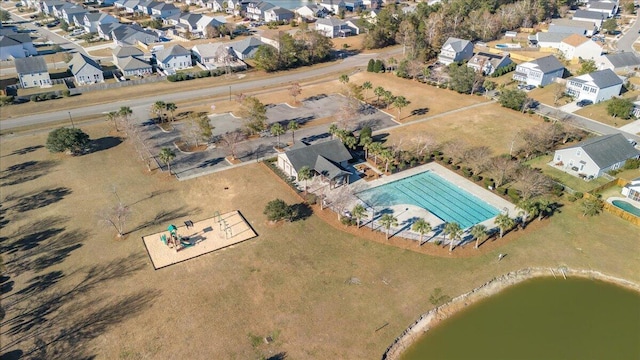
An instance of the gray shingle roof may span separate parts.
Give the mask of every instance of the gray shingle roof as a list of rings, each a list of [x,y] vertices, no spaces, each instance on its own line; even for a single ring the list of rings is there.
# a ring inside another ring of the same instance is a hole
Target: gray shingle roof
[[[31,43],[32,41],[31,37],[27,34],[23,33],[14,33],[16,34],[11,34],[1,35],[0,38],[0,46],[4,47],[5,46],[10,46],[14,45],[27,43]]]
[[[159,51],[155,54],[156,59],[160,62],[164,62],[167,59],[172,56],[179,56],[186,55],[190,56],[191,52],[180,45],[174,45],[172,46]]]
[[[573,16],[573,18],[583,18],[597,20],[602,20],[606,18],[606,17],[602,12],[596,11],[580,10],[576,10]]]
[[[465,49],[470,43],[470,41],[462,39],[451,37],[444,43],[443,48],[449,45],[453,48],[454,51],[459,52]]]
[[[138,48],[134,46],[117,46],[113,49],[113,53],[116,57],[121,58],[131,56],[143,56],[144,52]]]
[[[102,72],[101,66],[96,62],[92,59],[80,53],[75,53],[72,59],[69,63],[69,67],[71,71],[74,76],[85,66],[90,66]]]
[[[594,1],[589,3],[589,8],[595,9],[599,9],[612,11],[616,5],[615,3],[606,2]]]
[[[352,156],[340,140],[336,139],[294,149],[286,152],[287,157],[296,171],[299,171],[302,167],[306,166],[320,173],[325,172],[328,174],[334,174],[334,176],[340,172],[345,172],[345,170],[340,168],[337,164],[344,161],[352,159]]]
[[[44,58],[41,56],[35,56],[33,57],[19,58],[14,60],[16,69],[18,74],[23,74],[44,73],[48,72],[48,70]]]
[[[604,70],[597,71],[587,74],[592,78],[594,83],[601,89],[607,88],[608,87],[622,84],[624,82],[610,69],[606,69]]]
[[[229,47],[233,48],[234,51],[248,57],[257,50],[259,46],[264,45],[264,43],[259,39],[254,37],[250,37],[237,42],[227,44]]]
[[[552,72],[564,68],[564,67],[554,55],[550,55],[545,57],[544,57],[531,61],[531,63],[537,64],[538,68],[544,73]]]
[[[316,24],[331,26],[333,27],[346,25],[346,22],[337,18],[336,18],[330,17],[332,18],[321,18],[316,21]]]
[[[152,66],[144,61],[141,60],[134,57],[127,57],[120,61],[118,65],[123,71],[132,70],[144,69],[151,68]]]
[[[636,156],[640,155],[640,151],[634,148],[626,139],[622,134],[616,134],[601,136],[586,140],[568,148],[582,148],[585,153],[594,161],[596,165],[602,169]]]
[[[555,42],[559,43],[566,38],[571,35],[573,35],[571,33],[553,32],[539,32],[535,35],[538,42]]]
[[[640,57],[639,57],[633,53],[629,52],[624,52],[622,53],[614,54],[610,54],[604,55],[611,63],[615,68],[630,67],[634,67],[640,65]]]

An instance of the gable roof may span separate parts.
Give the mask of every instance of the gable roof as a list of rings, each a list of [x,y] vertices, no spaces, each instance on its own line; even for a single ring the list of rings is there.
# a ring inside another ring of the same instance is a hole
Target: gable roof
[[[121,58],[131,56],[143,56],[144,52],[138,48],[134,46],[116,46],[113,50],[113,55],[114,55],[119,58]]]
[[[640,58],[635,54],[631,52],[624,52],[620,53],[603,55],[615,68],[627,67],[627,66],[631,67],[640,66]]]
[[[130,70],[134,70],[146,68],[151,68],[152,66],[148,63],[137,58],[130,56],[132,57],[127,57],[119,61],[118,65],[123,71]]]
[[[535,36],[537,41],[540,42],[555,42],[559,43],[566,38],[571,35],[571,33],[555,32],[538,32]]]
[[[7,46],[11,46],[20,44],[31,43],[32,41],[31,37],[27,34],[23,33],[9,33],[5,35],[0,35],[0,46],[4,47]]]
[[[92,59],[80,53],[75,53],[72,59],[69,63],[69,67],[74,77],[83,67],[88,66],[92,67],[101,72],[103,72],[99,64]]]
[[[538,69],[544,73],[552,72],[564,68],[564,67],[554,55],[547,56],[530,61],[529,63],[536,65]]]
[[[606,10],[612,11],[615,8],[616,4],[611,2],[593,1],[588,3],[588,8]]]
[[[292,150],[286,152],[287,157],[296,171],[299,171],[302,167],[306,166],[322,174],[331,178],[341,174],[348,173],[337,164],[352,159],[352,156],[344,145],[339,139],[336,139],[302,147],[298,147]]]
[[[603,20],[606,18],[604,14],[602,12],[596,11],[580,10],[576,10],[573,16],[573,18],[583,18],[597,20]]]
[[[451,46],[454,51],[459,52],[464,50],[470,43],[470,41],[462,39],[451,37],[447,39],[447,40],[442,47],[443,49],[447,46]]]
[[[601,169],[626,160],[640,154],[640,151],[634,148],[621,133],[615,133],[617,134],[606,135],[592,138],[581,142],[565,149],[577,148],[581,148]]]
[[[175,56],[190,56],[191,52],[180,45],[174,45],[159,51],[155,55],[158,62],[163,62],[169,58]]]
[[[618,76],[610,69],[605,69],[578,76],[571,79],[576,80],[583,82],[592,81],[598,88],[602,89],[613,86],[621,85],[624,81]]]
[[[576,47],[586,42],[590,41],[592,41],[587,38],[581,35],[577,34],[573,34],[563,39],[561,42],[567,44],[571,46]]]
[[[193,47],[192,52],[199,54],[202,58],[214,57],[218,57],[221,52],[222,51],[228,52],[228,50],[221,50],[226,48],[226,44],[220,43],[207,43],[203,44],[199,44]]]
[[[346,22],[340,19],[331,17],[332,18],[321,18],[316,21],[316,24],[325,25],[333,27],[338,27],[346,25]]]
[[[44,58],[41,56],[34,56],[32,57],[18,58],[14,60],[16,70],[18,74],[46,73],[48,72],[48,70]]]
[[[253,37],[249,37],[240,41],[228,44],[228,46],[232,48],[236,52],[250,57],[251,54],[256,52],[259,46],[265,45],[260,39]]]
[[[549,30],[550,32],[555,26],[566,27],[575,27],[583,29],[594,29],[596,25],[592,22],[588,21],[573,20],[569,19],[560,18],[558,19],[553,19],[550,25]]]

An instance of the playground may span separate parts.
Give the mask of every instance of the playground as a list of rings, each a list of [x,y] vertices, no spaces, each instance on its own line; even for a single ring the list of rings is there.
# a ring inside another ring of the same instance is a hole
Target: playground
[[[186,220],[183,226],[169,225],[166,231],[142,237],[144,243],[153,265],[156,270],[212,252],[258,236],[238,210],[223,214],[216,212],[213,217],[197,222]]]

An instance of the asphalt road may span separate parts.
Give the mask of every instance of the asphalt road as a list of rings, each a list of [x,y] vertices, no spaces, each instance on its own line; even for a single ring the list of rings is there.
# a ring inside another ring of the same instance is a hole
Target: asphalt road
[[[623,34],[617,42],[616,46],[620,51],[629,52],[634,52],[633,46],[634,42],[638,39],[639,35],[640,27],[640,21],[638,21],[636,16],[634,24],[627,30],[625,34]]]

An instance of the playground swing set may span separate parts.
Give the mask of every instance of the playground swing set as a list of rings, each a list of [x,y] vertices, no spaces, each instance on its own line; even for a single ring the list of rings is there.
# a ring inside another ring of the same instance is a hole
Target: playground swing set
[[[160,239],[162,243],[170,248],[174,248],[177,252],[183,249],[194,246],[196,243],[191,241],[188,237],[184,237],[178,234],[176,225],[170,224],[167,229],[169,232],[169,237],[165,234],[160,234]],[[233,232],[231,226],[227,223],[225,219],[222,219],[221,215],[218,210],[214,214],[214,219],[219,223],[220,232],[224,232],[226,240],[233,236]],[[190,220],[184,223],[188,228],[193,226],[193,224]]]

